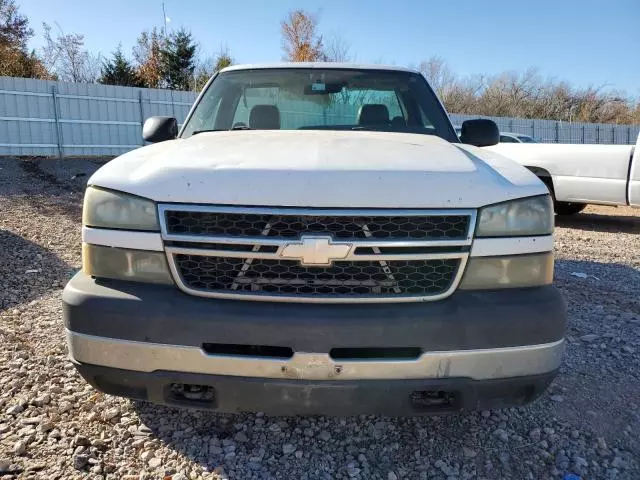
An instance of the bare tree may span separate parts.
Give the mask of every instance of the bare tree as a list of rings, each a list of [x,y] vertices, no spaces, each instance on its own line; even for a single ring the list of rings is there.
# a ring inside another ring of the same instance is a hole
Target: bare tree
[[[346,40],[339,34],[334,34],[329,37],[324,46],[323,55],[323,60],[329,62],[348,62],[352,60],[350,53],[350,46]]]
[[[286,18],[281,23],[282,47],[285,53],[285,59],[294,62],[315,61],[322,60],[324,57],[322,38],[317,32],[317,17],[301,9],[299,10],[290,11]]]
[[[420,63],[418,70],[426,77],[449,111],[453,113],[562,120],[571,121],[615,123],[629,123],[638,122],[639,104],[637,99],[633,99],[620,92],[606,92],[604,87],[574,88],[566,82],[542,78],[537,68],[530,68],[522,72],[504,72],[491,77],[480,75],[460,79],[451,70],[441,57],[434,57]]]
[[[473,114],[477,109],[478,98],[486,86],[486,80],[484,76],[480,75],[475,75],[458,81],[449,89],[443,102],[450,113]]]
[[[456,77],[450,69],[443,58],[438,56],[434,56],[429,59],[420,63],[418,69],[425,77],[431,86],[443,101],[449,91],[452,90],[457,81]]]
[[[84,47],[84,35],[75,33],[71,34],[65,34],[57,23],[58,34],[53,38],[52,29],[47,23],[43,23],[45,42],[43,49],[43,60],[48,69],[56,74],[60,80],[78,83],[95,83],[100,76],[102,60],[100,56],[89,53]]]
[[[225,45],[222,44],[218,52],[215,56],[209,57],[197,63],[195,74],[195,81],[194,90],[198,91],[202,89],[209,79],[212,76],[219,71],[227,67],[232,65],[234,61],[231,55],[229,48]]]
[[[631,113],[631,123],[636,124],[640,124],[640,101],[638,101],[635,106]]]

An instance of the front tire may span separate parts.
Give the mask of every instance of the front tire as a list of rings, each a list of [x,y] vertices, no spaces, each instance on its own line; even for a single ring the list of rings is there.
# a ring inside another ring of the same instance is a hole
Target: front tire
[[[555,202],[554,207],[556,215],[572,215],[576,214],[580,212],[586,208],[587,204],[582,203],[564,202]]]

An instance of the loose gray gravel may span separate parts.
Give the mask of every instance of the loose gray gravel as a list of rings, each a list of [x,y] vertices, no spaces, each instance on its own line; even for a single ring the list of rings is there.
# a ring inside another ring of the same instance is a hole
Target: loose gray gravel
[[[594,207],[572,218],[558,220],[556,282],[567,301],[570,314],[566,360],[557,380],[542,399],[525,408],[438,417],[388,418],[366,416],[347,418],[271,418],[258,414],[228,415],[170,409],[98,394],[79,377],[67,359],[61,321],[60,293],[66,281],[80,266],[80,224],[82,191],[88,175],[98,167],[96,160],[24,161],[0,158],[0,478],[95,479],[305,479],[506,478],[527,479],[560,478],[571,472],[585,479],[640,479],[640,219],[638,210]]]

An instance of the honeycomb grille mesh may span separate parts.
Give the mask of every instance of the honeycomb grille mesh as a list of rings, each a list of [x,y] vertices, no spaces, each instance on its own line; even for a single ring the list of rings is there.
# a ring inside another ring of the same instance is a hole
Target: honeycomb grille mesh
[[[172,234],[210,236],[263,236],[297,240],[302,234],[323,234],[342,239],[365,239],[363,238],[404,240],[429,239],[458,240],[467,238],[470,220],[469,215],[456,215],[440,216],[436,215],[414,216],[323,216],[209,212],[166,210],[165,215],[167,233]]]
[[[184,283],[188,288],[201,291],[226,293],[298,296],[338,296],[347,297],[408,295],[413,296],[428,296],[444,293],[450,288],[460,264],[460,259],[395,260],[391,261],[341,261],[327,267],[307,267],[294,260],[249,259],[177,254],[175,258],[177,269]]]

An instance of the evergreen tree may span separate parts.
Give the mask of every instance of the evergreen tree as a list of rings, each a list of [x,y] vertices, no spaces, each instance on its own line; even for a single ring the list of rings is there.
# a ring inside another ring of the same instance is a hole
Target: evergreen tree
[[[195,59],[197,47],[193,41],[191,33],[181,28],[180,30],[171,34],[162,47],[161,52],[161,58],[162,70],[165,78],[166,86],[171,89],[180,90],[191,90],[194,84],[194,74],[196,58]]]
[[[0,0],[0,45],[5,46],[11,46],[22,50],[26,50],[27,41],[33,36],[33,31],[29,26],[29,20],[18,12],[18,8],[14,0]]]
[[[121,45],[119,45],[111,59],[103,63],[99,83],[103,84],[112,85],[129,86],[138,87],[143,86],[143,82],[139,79],[135,70],[131,63],[127,60],[122,52]]]

